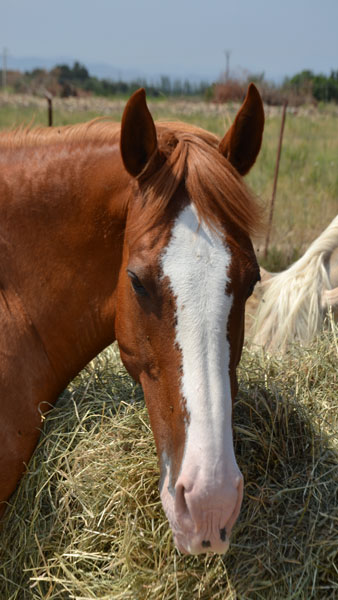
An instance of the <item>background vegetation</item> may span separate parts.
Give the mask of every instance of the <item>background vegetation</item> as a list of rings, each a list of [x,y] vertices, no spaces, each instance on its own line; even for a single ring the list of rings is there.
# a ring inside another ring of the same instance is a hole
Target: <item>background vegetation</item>
[[[141,78],[131,81],[100,79],[90,74],[85,66],[75,62],[72,68],[65,64],[57,65],[49,72],[43,69],[36,69],[23,73],[17,72],[9,73],[8,80],[13,91],[19,93],[26,93],[39,92],[44,88],[54,95],[65,97],[91,94],[104,96],[129,95],[140,87],[145,87],[149,96],[156,97],[163,95],[170,96],[193,96],[204,95],[210,86],[207,82],[192,83],[189,79],[182,80],[177,78],[173,80],[167,76],[161,76],[156,84],[151,84],[145,79]]]
[[[212,89],[212,94],[208,92],[216,101],[223,102],[231,100],[238,100],[243,97],[248,81],[253,81],[260,87],[261,93],[265,103],[269,105],[280,105],[287,101],[290,106],[300,106],[306,104],[316,104],[320,102],[338,102],[338,71],[331,71],[329,76],[322,74],[315,74],[309,70],[304,70],[292,77],[286,77],[281,84],[274,84],[265,80],[264,74],[252,74],[245,78],[231,78],[224,82],[219,82],[214,85]]]
[[[56,96],[66,97],[90,94],[105,96],[123,95],[127,96],[140,87],[146,87],[148,96],[153,97],[165,96],[170,97],[201,97],[219,102],[233,101],[240,100],[244,95],[248,81],[254,81],[259,84],[265,103],[272,105],[280,105],[286,100],[293,105],[299,105],[308,102],[338,102],[338,70],[332,70],[329,76],[322,74],[316,74],[309,70],[305,70],[290,77],[285,78],[281,84],[274,84],[265,80],[264,73],[258,74],[248,74],[240,76],[221,76],[220,80],[212,84],[205,81],[192,82],[188,79],[182,80],[177,78],[173,80],[165,75],[159,77],[157,83],[150,83],[145,79],[138,79],[131,81],[100,79],[91,75],[86,67],[76,61],[71,68],[68,64],[57,65],[50,71],[38,68],[22,73],[17,71],[8,73],[7,78],[11,90],[17,93],[41,93],[44,89]]]

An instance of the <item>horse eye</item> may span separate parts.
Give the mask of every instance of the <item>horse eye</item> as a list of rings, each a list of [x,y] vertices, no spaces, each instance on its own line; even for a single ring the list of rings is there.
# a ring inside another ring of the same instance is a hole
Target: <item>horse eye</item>
[[[141,283],[139,279],[136,274],[129,270],[127,270],[127,273],[130,278],[133,288],[136,293],[141,296],[145,296],[148,295],[147,291]]]

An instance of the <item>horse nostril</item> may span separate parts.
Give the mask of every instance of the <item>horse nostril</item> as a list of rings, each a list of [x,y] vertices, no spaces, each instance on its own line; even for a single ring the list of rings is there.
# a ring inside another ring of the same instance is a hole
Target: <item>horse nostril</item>
[[[226,529],[224,526],[221,530],[220,528],[220,538],[222,542],[225,542],[226,540]]]
[[[185,492],[186,492],[185,488],[183,484],[176,484],[175,491],[175,504],[176,512],[180,514],[184,514],[189,513],[189,511],[185,497]]]
[[[211,547],[211,542],[207,540],[203,540],[201,545],[202,545],[203,548],[207,548]]]

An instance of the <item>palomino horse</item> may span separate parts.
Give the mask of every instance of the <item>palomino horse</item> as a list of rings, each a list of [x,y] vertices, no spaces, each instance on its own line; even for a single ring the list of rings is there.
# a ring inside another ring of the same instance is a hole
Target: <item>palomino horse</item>
[[[242,350],[245,301],[259,277],[259,270],[249,235],[256,229],[260,211],[241,180],[254,163],[261,145],[264,122],[263,104],[254,85],[250,85],[247,96],[230,130],[220,142],[215,136],[193,126],[172,123],[155,125],[146,104],[144,90],[137,91],[127,103],[121,125],[99,122],[63,128],[4,133],[0,137],[0,233],[1,255],[0,285],[1,363],[0,500],[6,501],[14,489],[38,441],[42,416],[68,383],[94,356],[116,338],[127,370],[143,387],[161,468],[161,498],[179,549],[186,553],[225,552],[242,503],[243,479],[235,460],[232,431],[232,401],[237,392],[236,369]]]
[[[253,294],[246,306],[246,329],[248,333],[247,339],[252,346],[262,346],[270,352],[285,352],[291,343],[297,341],[306,345],[322,328],[324,319],[328,311],[332,310],[333,315],[338,321],[338,215],[322,233],[309,247],[303,256],[286,270],[279,273],[270,273],[261,268],[261,282],[257,285]]]

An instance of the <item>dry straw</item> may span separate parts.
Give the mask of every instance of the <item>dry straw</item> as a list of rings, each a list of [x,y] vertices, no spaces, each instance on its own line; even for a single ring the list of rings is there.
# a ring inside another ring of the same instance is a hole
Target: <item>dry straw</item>
[[[45,599],[165,600],[296,599],[332,599],[338,597],[337,557],[338,553],[337,470],[337,333],[332,322],[327,330],[307,348],[294,347],[283,359],[245,351],[240,371],[241,386],[234,414],[236,453],[245,478],[245,501],[227,556],[183,557],[173,547],[172,538],[159,501],[157,459],[141,391],[122,370],[114,349],[110,349],[90,365],[72,384],[46,419],[41,441],[22,483],[11,501],[1,535],[0,599],[7,600]]]

